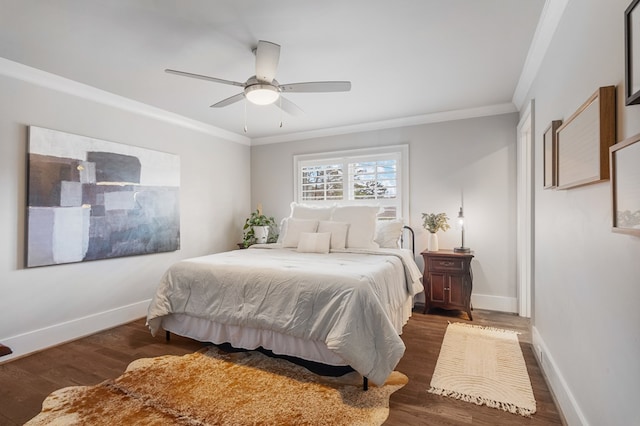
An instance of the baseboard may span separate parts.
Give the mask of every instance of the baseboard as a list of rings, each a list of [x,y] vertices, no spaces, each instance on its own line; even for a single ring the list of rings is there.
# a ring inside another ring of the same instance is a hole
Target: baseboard
[[[471,300],[473,308],[495,311],[514,313],[518,313],[518,307],[517,298],[513,297],[496,296],[479,294],[472,293]]]
[[[145,316],[151,299],[121,307],[50,326],[12,337],[3,338],[3,344],[12,348],[13,353],[7,356],[2,357],[0,364],[41,350],[90,335],[103,330],[115,327]]]
[[[517,298],[476,294],[472,294],[471,298],[472,308],[495,311],[513,313],[518,313],[518,307]],[[415,306],[424,309],[424,298],[421,293],[416,297]]]
[[[532,342],[534,353],[543,372],[544,376],[564,419],[568,425],[576,425],[587,426],[588,424],[579,406],[553,358],[540,334],[534,325],[532,328]]]

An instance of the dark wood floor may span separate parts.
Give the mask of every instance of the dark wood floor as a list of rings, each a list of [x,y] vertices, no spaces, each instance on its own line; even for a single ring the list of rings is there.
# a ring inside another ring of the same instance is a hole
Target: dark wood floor
[[[407,347],[406,353],[396,369],[409,376],[409,383],[391,396],[389,417],[386,425],[561,425],[561,420],[533,354],[528,320],[509,314],[475,310],[473,323],[521,331],[520,340],[537,404],[537,412],[531,419],[490,408],[427,393],[448,321],[466,321],[466,315],[453,312],[437,311],[427,315],[416,312],[404,329],[402,337]],[[170,343],[166,343],[163,337],[152,338],[141,320],[0,365],[0,425],[20,425],[39,413],[43,399],[54,390],[67,386],[96,384],[106,379],[118,377],[130,362],[138,358],[172,354],[186,354],[200,349],[204,344],[174,335]]]
[[[402,338],[407,348],[405,354],[396,369],[409,377],[409,383],[404,387],[392,395],[390,402],[390,415],[385,425],[452,425],[528,425],[533,426],[562,425],[563,422],[534,356],[531,343],[530,320],[511,314],[480,310],[473,310],[473,321],[467,321],[466,314],[455,311],[432,310],[430,314],[415,313],[403,330]],[[519,337],[520,345],[525,359],[537,405],[537,413],[528,418],[491,408],[427,393],[448,322],[464,322],[513,330],[521,333]]]

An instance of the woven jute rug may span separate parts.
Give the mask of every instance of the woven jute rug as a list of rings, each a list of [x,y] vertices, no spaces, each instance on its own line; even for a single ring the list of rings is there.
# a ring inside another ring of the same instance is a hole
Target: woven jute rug
[[[428,392],[499,409],[527,417],[536,412],[536,404],[526,366],[518,341],[517,332],[460,323],[454,323],[448,325]]]
[[[29,421],[28,425],[254,425],[381,425],[388,416],[389,396],[408,382],[407,376],[394,371],[382,387],[370,386],[368,391],[362,391],[361,375],[352,373],[339,377],[319,376],[302,367],[285,360],[272,358],[257,352],[226,353],[215,348],[183,356],[168,356],[135,360],[121,377],[91,387],[69,387],[54,392],[44,401],[41,413]]]

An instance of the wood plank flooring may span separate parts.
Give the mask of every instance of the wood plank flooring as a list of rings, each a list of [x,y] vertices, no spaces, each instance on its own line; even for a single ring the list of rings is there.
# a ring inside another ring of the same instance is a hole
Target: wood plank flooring
[[[474,324],[487,325],[514,330],[522,333],[519,337],[537,403],[537,413],[527,418],[490,408],[431,394],[427,392],[448,322],[460,321],[467,322],[466,315],[455,312],[437,311],[425,315],[416,311],[405,328],[402,337],[407,347],[406,353],[396,369],[409,376],[409,384],[392,395],[390,402],[390,415],[385,425],[561,425],[562,421],[533,354],[528,320],[514,315],[480,310],[474,310]],[[43,399],[52,391],[66,386],[93,385],[107,379],[119,376],[130,362],[139,358],[172,354],[179,355],[196,351],[205,345],[199,342],[173,335],[170,343],[166,343],[163,336],[152,338],[141,319],[131,323],[0,365],[0,426],[20,425],[39,413]]]
[[[562,425],[563,422],[534,356],[531,343],[530,321],[512,314],[478,310],[473,311],[473,321],[468,321],[466,314],[455,311],[443,311],[433,309],[430,314],[425,315],[416,312],[404,328],[402,337],[407,348],[405,354],[396,369],[409,377],[409,383],[404,387],[392,395],[390,402],[390,415],[385,425],[452,425],[528,425],[532,426]],[[449,322],[463,322],[512,330],[520,332],[519,339],[531,381],[537,405],[537,411],[530,419],[500,410],[427,393],[447,326]]]

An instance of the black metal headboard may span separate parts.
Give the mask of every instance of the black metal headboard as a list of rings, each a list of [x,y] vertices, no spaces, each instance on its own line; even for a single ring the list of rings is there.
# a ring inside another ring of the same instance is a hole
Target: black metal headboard
[[[413,253],[413,254],[415,258],[415,234],[414,230],[410,227],[405,225],[403,228],[409,231],[411,243],[411,249]],[[404,231],[401,236],[401,245],[404,249],[405,247],[405,238]]]

